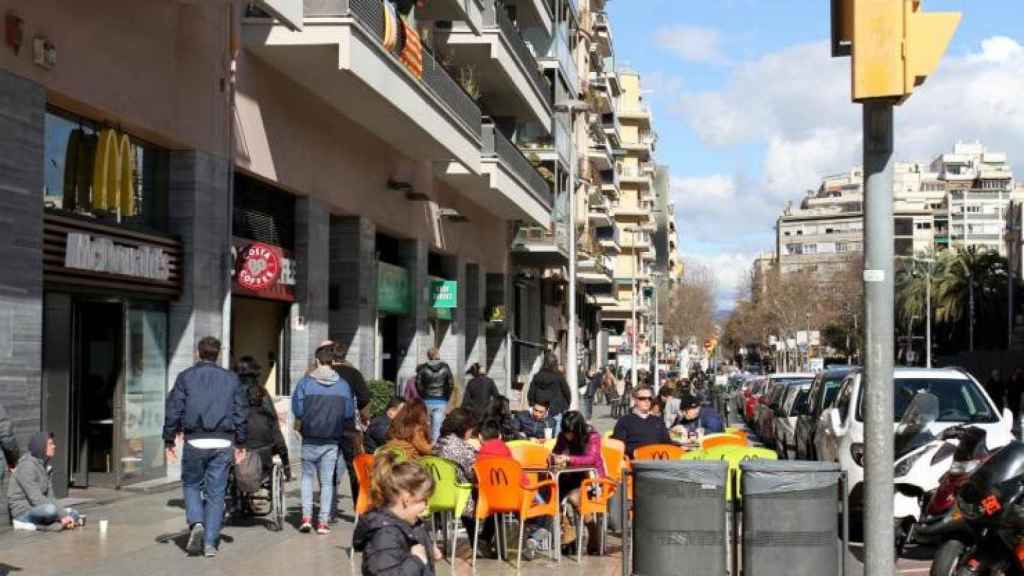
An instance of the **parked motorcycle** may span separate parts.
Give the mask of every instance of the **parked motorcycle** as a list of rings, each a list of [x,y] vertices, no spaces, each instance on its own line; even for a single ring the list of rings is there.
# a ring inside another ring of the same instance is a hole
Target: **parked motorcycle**
[[[957,491],[966,483],[972,473],[991,456],[986,444],[986,430],[973,426],[958,426],[944,431],[940,436],[947,447],[955,442],[953,461],[948,471],[941,477],[938,488],[934,491],[926,494],[926,505],[920,522],[913,528],[910,539],[916,543],[929,545],[948,540],[958,540],[968,543],[973,535],[960,514],[953,514]]]
[[[979,466],[958,491],[951,515],[960,515],[973,536],[970,542],[953,539],[944,542],[935,555],[930,572],[931,576],[1024,576],[1024,443],[1014,441],[991,455],[987,461]]]
[[[920,518],[926,494],[937,489],[941,477],[950,467],[955,447],[937,438],[930,428],[939,416],[939,399],[934,395],[923,391],[916,394],[905,412],[897,428],[894,443],[895,462],[894,473],[894,528],[896,553],[900,554],[911,538],[913,528]]]

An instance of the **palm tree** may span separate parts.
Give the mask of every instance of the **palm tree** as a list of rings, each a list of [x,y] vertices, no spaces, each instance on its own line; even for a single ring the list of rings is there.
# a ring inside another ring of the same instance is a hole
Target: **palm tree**
[[[966,327],[969,349],[973,351],[975,343],[975,327],[979,322],[986,326],[995,327],[1003,321],[1007,276],[1007,261],[995,251],[970,246],[953,252],[946,252],[940,257],[935,292],[935,318],[937,322],[947,324],[953,327]],[[1001,331],[985,330],[986,344],[995,345],[1002,335]]]

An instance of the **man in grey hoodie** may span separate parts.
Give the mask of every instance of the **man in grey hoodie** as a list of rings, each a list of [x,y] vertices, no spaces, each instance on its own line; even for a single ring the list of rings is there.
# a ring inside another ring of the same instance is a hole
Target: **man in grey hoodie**
[[[27,452],[21,455],[8,489],[8,500],[15,529],[34,530],[41,527],[52,527],[58,529],[71,529],[84,523],[84,517],[72,508],[60,508],[53,494],[51,471],[49,463],[56,451],[56,446],[51,434],[44,432],[37,432],[30,440]]]

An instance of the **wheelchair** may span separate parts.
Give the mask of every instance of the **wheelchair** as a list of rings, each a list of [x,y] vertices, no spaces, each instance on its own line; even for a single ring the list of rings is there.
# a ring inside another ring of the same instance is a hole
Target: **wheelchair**
[[[260,489],[253,493],[242,493],[235,476],[235,467],[231,465],[225,497],[226,501],[225,512],[228,520],[233,522],[240,519],[267,519],[271,530],[280,531],[284,528],[287,509],[284,466],[277,457],[273,457],[273,462],[269,468],[265,465]],[[264,452],[260,449],[259,454],[265,463],[266,458],[270,458],[269,451]]]

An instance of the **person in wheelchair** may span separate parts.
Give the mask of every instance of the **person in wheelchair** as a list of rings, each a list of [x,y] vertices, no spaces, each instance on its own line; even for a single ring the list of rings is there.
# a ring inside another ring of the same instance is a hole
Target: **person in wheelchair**
[[[246,392],[249,407],[248,418],[248,434],[245,448],[251,453],[259,456],[262,466],[262,477],[265,485],[271,475],[273,468],[273,456],[279,456],[286,482],[291,480],[291,469],[289,463],[288,449],[281,431],[277,414],[270,396],[262,385],[256,384],[247,387]],[[258,373],[259,367],[253,363],[246,367]]]

